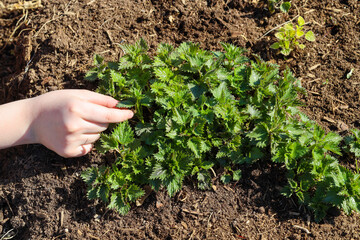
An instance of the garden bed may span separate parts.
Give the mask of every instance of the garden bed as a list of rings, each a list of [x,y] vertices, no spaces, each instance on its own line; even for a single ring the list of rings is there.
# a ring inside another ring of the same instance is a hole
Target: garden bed
[[[255,53],[266,61],[279,64],[283,70],[288,65],[309,93],[301,98],[306,105],[301,109],[328,131],[335,131],[343,135],[351,128],[360,128],[360,67],[360,4],[357,0],[293,1],[289,15],[278,11],[271,15],[264,2],[255,0],[231,1],[216,0],[212,1],[191,0],[127,1],[80,1],[42,1],[43,6],[28,10],[28,14],[18,11],[1,11],[0,16],[0,80],[0,103],[31,97],[53,90],[68,88],[86,88],[94,91],[97,85],[84,81],[84,75],[91,67],[94,52],[103,55],[106,60],[116,60],[123,53],[118,44],[133,43],[143,36],[153,52],[161,41],[176,45],[186,41],[198,42],[203,49],[221,50],[220,42],[227,42],[248,49],[249,55]],[[79,175],[86,167],[103,164],[108,159],[102,159],[95,151],[85,157],[74,159],[63,159],[40,145],[30,145],[0,151],[0,237],[7,232],[15,235],[14,239],[360,239],[359,214],[348,216],[334,209],[321,223],[315,223],[311,212],[292,199],[284,198],[279,191],[286,183],[285,170],[275,165],[257,164],[244,168],[241,181],[224,186],[217,178],[213,179],[215,186],[211,191],[199,191],[192,179],[187,180],[182,190],[170,199],[165,189],[150,195],[140,207],[134,207],[125,217],[106,209],[103,203],[86,200],[86,187]],[[312,30],[316,36],[316,42],[307,42],[305,50],[297,51],[285,58],[269,46],[276,41],[273,29],[285,22],[293,19],[298,15],[305,17],[305,30]],[[16,25],[22,16],[24,23],[15,31]],[[18,1],[3,1],[5,7]]]

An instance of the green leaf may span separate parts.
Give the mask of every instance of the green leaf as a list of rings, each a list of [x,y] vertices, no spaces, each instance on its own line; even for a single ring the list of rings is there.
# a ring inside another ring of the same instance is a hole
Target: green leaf
[[[306,46],[304,44],[300,44],[297,46],[301,49],[304,49]]]
[[[249,104],[248,106],[247,104],[246,110],[243,112],[249,114],[252,120],[253,119],[259,119],[261,117],[261,113],[260,110],[259,110],[254,106]]]
[[[135,106],[136,102],[136,100],[132,98],[131,99],[123,100],[119,102],[116,106],[116,107],[121,108],[131,108]]]
[[[296,142],[290,144],[289,149],[291,150],[290,157],[294,159],[297,159],[303,157],[309,151],[307,147],[302,146],[300,143]]]
[[[268,128],[265,123],[261,123],[256,126],[254,130],[247,134],[247,138],[248,137],[255,140],[258,147],[264,147],[267,145],[269,138],[268,132]]]
[[[169,180],[165,181],[164,183],[170,196],[172,196],[178,191],[181,189],[182,183],[181,179],[177,178],[176,176],[172,176]]]
[[[132,186],[131,184],[127,190],[127,196],[129,200],[133,202],[140,198],[141,197],[145,194],[144,190],[141,189],[141,188],[134,184],[132,184]]]
[[[256,70],[252,69],[251,72],[249,80],[249,85],[253,87],[254,86],[259,85],[260,83],[261,76]]]
[[[92,185],[94,183],[98,176],[98,172],[96,168],[90,168],[82,172],[81,177],[85,182],[88,185]]]
[[[101,65],[104,59],[103,57],[97,54],[95,54],[94,57],[94,65],[96,65],[94,66]]]
[[[239,169],[234,171],[233,172],[233,180],[235,181],[239,181],[240,180],[242,175],[242,171]]]
[[[109,190],[110,190],[108,186],[105,184],[103,184],[99,186],[97,195],[98,195],[99,198],[106,203],[107,201],[108,203],[109,194]]]
[[[280,6],[280,10],[285,13],[289,13],[288,12],[291,7],[291,3],[289,2],[283,2]]]
[[[209,161],[205,161],[201,164],[201,168],[207,170],[214,166],[214,163]]]
[[[308,31],[305,35],[305,39],[307,39],[307,40],[312,42],[316,40],[315,37],[314,33],[312,31]]]
[[[100,187],[93,187],[95,188],[90,188],[87,192],[87,198],[91,200],[98,198],[98,188]]]
[[[230,183],[232,178],[231,175],[227,174],[225,174],[220,177],[222,178],[220,178],[223,183],[226,184]]]
[[[113,82],[117,84],[117,86],[122,87],[125,85],[126,80],[124,76],[122,76],[122,74],[114,70],[110,70],[110,75],[113,81]]]
[[[195,154],[195,156],[199,158],[201,153],[200,146],[200,140],[197,138],[191,138],[187,141],[187,145],[191,151]]]
[[[300,27],[304,25],[305,23],[305,21],[303,17],[299,16],[298,19],[298,24]]]
[[[221,102],[224,101],[230,97],[230,92],[229,94],[227,86],[225,82],[222,82],[218,87],[211,91],[213,95],[217,100]]]
[[[291,52],[291,49],[287,49],[285,48],[281,50],[281,52],[284,56],[288,56]]]
[[[285,34],[282,32],[277,32],[276,34],[275,32],[275,37],[279,39],[280,40],[284,40],[285,38]]]
[[[101,134],[100,142],[101,144],[96,146],[97,150],[104,153],[110,150],[117,149],[118,147],[118,143],[116,139],[113,135]]]
[[[344,199],[344,197],[339,195],[339,190],[337,189],[333,189],[326,193],[324,200],[325,203],[330,203],[336,206],[338,206],[340,207]]]
[[[197,99],[198,98],[206,92],[206,88],[202,85],[198,85],[191,83],[190,84],[189,82],[188,87],[190,90],[192,94],[193,98],[193,99]]]
[[[303,36],[304,34],[304,32],[300,29],[302,28],[297,28],[296,33],[296,37],[299,38]]]
[[[279,42],[277,42],[273,43],[270,47],[270,48],[275,49],[279,49],[280,47],[280,46]]]
[[[211,185],[211,177],[208,171],[202,170],[200,171],[199,171],[197,175],[198,185],[199,189],[204,190],[210,189]]]
[[[88,71],[85,76],[84,79],[88,81],[94,81],[98,79],[98,71],[96,70],[90,70],[92,71]]]
[[[281,194],[284,196],[289,198],[290,197],[291,197],[293,192],[289,185],[286,186],[281,189]]]
[[[119,123],[115,129],[113,130],[112,135],[118,143],[122,145],[126,145],[134,141],[134,133],[127,120],[123,122]]]
[[[161,166],[161,163],[160,165],[159,163],[154,166],[153,171],[150,176],[150,179],[159,179],[164,180],[166,177],[166,173],[167,173],[165,169]]]
[[[122,215],[124,215],[128,213],[130,209],[130,205],[129,204],[124,202],[122,194],[119,192],[115,192],[117,193],[113,193],[111,196],[110,204],[108,206],[109,209],[113,209],[117,211]]]

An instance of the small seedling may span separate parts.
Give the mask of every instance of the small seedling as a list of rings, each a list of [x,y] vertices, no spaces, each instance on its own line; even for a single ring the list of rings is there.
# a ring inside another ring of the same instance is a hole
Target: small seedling
[[[280,9],[282,12],[287,13],[291,7],[291,2],[287,1],[277,0],[268,0],[268,8],[270,12],[270,13],[274,13],[276,9]]]
[[[298,25],[295,25],[295,26],[291,23],[289,23],[279,29],[275,36],[279,41],[274,43],[270,47],[273,49],[281,49],[281,51],[280,51],[283,55],[287,56],[294,50],[298,47],[301,49],[305,49],[305,45],[300,43],[299,39],[305,36],[305,39],[312,42],[315,41],[315,36],[313,32],[311,31],[306,32],[306,34],[303,30],[303,25],[304,27],[305,23],[304,19],[300,16],[298,18]]]
[[[349,79],[350,79],[353,73],[354,69],[352,68],[349,72],[348,74],[347,72],[346,78]]]

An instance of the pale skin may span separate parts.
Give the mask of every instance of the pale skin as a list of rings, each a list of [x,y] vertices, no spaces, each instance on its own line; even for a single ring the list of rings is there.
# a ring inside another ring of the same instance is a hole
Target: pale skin
[[[93,147],[93,143],[99,139],[101,132],[107,129],[109,123],[115,123],[124,121],[133,117],[133,112],[129,110],[115,108],[118,101],[111,97],[86,90],[59,90],[44,94],[40,96],[8,103],[0,106],[0,149],[26,144],[41,144],[52,150],[61,156],[68,158],[71,157],[79,157],[85,155],[91,151]]]

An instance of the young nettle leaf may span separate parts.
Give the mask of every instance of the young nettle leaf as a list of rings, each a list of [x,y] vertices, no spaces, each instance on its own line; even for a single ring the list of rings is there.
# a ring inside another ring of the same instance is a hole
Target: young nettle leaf
[[[83,172],[82,171],[81,177],[85,182],[86,184],[91,185],[94,183],[98,176],[98,170],[95,168],[90,168],[88,169]]]
[[[192,152],[194,153],[196,157],[200,158],[201,156],[201,139],[199,138],[197,138],[193,137],[195,138],[190,138],[187,143],[187,145]]]
[[[99,198],[98,193],[99,187],[101,186],[98,186],[88,189],[87,194],[87,198],[91,200],[94,199]]]
[[[94,57],[94,65],[97,66],[101,65],[103,63],[104,59],[101,55],[95,54]]]
[[[85,76],[85,80],[90,81],[94,81],[98,79],[98,72],[96,68],[93,70],[91,70],[87,72]]]
[[[141,188],[134,184],[130,185],[127,189],[127,195],[129,200],[133,202],[140,198],[141,197],[145,194],[144,190],[141,189]]]
[[[151,175],[150,176],[151,179],[157,179],[164,180],[167,176],[166,172],[167,173],[166,169],[163,168],[161,164],[156,164],[153,169],[153,171]]]
[[[134,98],[130,98],[128,99],[117,102],[119,103],[116,106],[116,107],[121,108],[131,108],[135,106],[136,104],[136,99]]]
[[[230,183],[232,178],[230,174],[225,174],[220,177],[222,178],[220,178],[223,183],[226,184]]]
[[[268,143],[269,139],[269,129],[266,123],[260,123],[262,124],[258,124],[254,129],[254,130],[248,133],[247,136],[255,141],[256,145],[257,146],[261,148],[265,147]]]
[[[124,202],[123,196],[120,192],[116,192],[111,195],[110,205],[109,203],[108,207],[109,209],[113,209],[120,213],[122,215],[124,215],[128,213],[130,209],[130,205],[129,204]]]
[[[105,152],[110,151],[108,150],[113,150],[118,148],[118,142],[114,136],[113,135],[101,134],[100,142],[101,144],[97,146],[97,150],[104,153]]]
[[[253,87],[260,84],[261,75],[255,70],[253,70],[255,69],[251,70],[251,73],[249,79],[249,85]]]
[[[113,82],[114,83],[121,89],[125,86],[126,80],[126,78],[120,73],[112,69],[110,71],[111,78]]]
[[[134,133],[127,120],[123,122],[119,123],[117,127],[115,128],[114,129],[112,133],[113,138],[120,144],[123,145],[127,145],[134,141]]]
[[[239,181],[241,179],[242,173],[241,169],[240,169],[233,171],[233,180],[235,181]]]
[[[211,177],[209,172],[205,170],[200,170],[197,175],[198,184],[198,188],[202,190],[205,190],[210,189],[211,185]]]
[[[108,185],[107,184],[103,184],[99,186],[97,194],[100,199],[106,203],[107,201],[108,203],[109,194],[109,190],[110,190]]]
[[[347,152],[350,152],[354,154],[356,158],[360,157],[360,130],[356,129],[352,129],[350,130],[352,134],[353,135],[349,135],[344,138],[346,144],[344,148]]]

